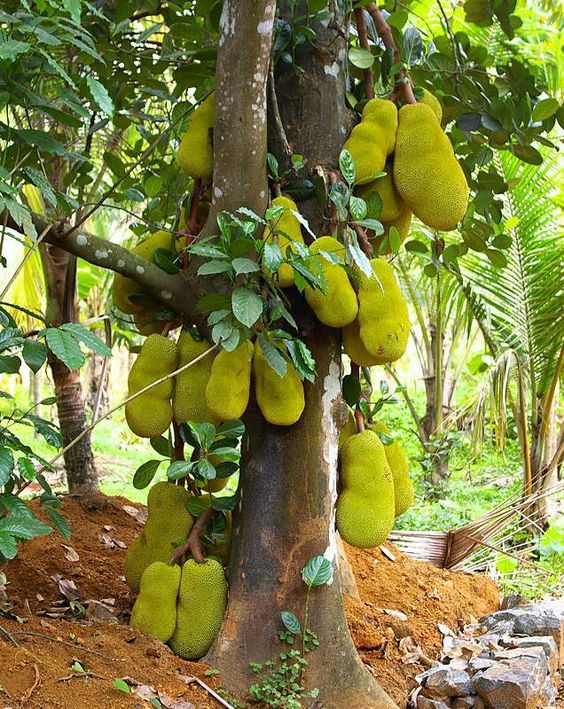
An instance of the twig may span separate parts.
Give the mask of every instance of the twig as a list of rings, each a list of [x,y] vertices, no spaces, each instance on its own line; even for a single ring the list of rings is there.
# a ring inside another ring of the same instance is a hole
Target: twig
[[[276,93],[273,63],[271,59],[269,71],[269,85],[272,110],[272,116],[274,120],[281,144],[290,161],[293,154],[292,149],[287,139],[286,133],[283,126]]]
[[[373,247],[368,238],[364,229],[360,225],[356,224],[352,224],[352,226],[357,235],[360,247],[364,254],[370,259],[373,254]]]
[[[108,660],[114,661],[118,658],[114,658],[94,650],[56,638],[54,638],[46,634],[28,631],[14,631],[12,635],[21,635],[41,638],[81,651],[89,653]]]
[[[401,57],[393,36],[390,25],[388,24],[381,11],[375,3],[371,3],[366,8],[374,21],[379,36],[387,49],[390,49],[392,53],[392,63],[396,64],[401,62]],[[416,100],[411,82],[406,70],[402,68],[396,75],[395,93],[401,93],[406,103],[416,103]]]
[[[0,632],[2,632],[16,647],[20,646],[13,636],[14,635],[4,628],[4,627],[0,626]]]
[[[364,9],[361,7],[355,7],[354,11],[359,43],[362,49],[370,52],[369,48],[366,23],[364,15]],[[374,85],[374,77],[372,67],[369,67],[363,70],[363,74],[365,90],[365,95],[369,100],[375,98]]]
[[[200,515],[194,524],[186,542],[175,550],[170,561],[173,562],[184,557],[189,550],[197,563],[201,564],[205,562],[201,546],[201,541],[200,537],[203,530],[213,513],[211,505]]]
[[[186,681],[186,684],[191,684],[195,682],[211,695],[217,702],[227,709],[235,709],[232,705],[226,701],[203,681],[196,677],[192,677],[188,679],[191,681]]]
[[[22,695],[19,701],[25,706],[30,699],[32,694],[35,690],[41,683],[39,671],[36,663],[32,666],[34,667],[35,677],[34,681],[30,688]]]

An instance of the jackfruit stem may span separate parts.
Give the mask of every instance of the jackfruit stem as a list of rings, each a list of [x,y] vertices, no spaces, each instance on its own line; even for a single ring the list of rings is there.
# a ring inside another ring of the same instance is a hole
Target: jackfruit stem
[[[180,428],[178,422],[173,418],[172,425],[173,423],[174,439],[174,448],[173,453],[171,457],[173,461],[179,461],[185,459],[184,454],[184,442],[180,434]]]
[[[171,558],[169,563],[172,563],[183,558],[190,551],[197,564],[205,564],[205,558],[203,554],[201,543],[201,535],[207,523],[210,519],[213,513],[211,505],[199,516],[194,524],[186,542],[182,545],[176,548]]]
[[[402,59],[392,34],[391,27],[387,22],[378,6],[374,3],[370,3],[366,8],[374,21],[379,36],[386,48],[392,50],[392,63],[395,64],[401,63]],[[405,69],[401,69],[396,75],[396,83],[393,96],[401,93],[405,102],[414,104],[417,103],[413,90],[411,80]]]
[[[358,403],[355,408],[354,416],[357,432],[362,433],[365,429],[365,421],[364,416],[362,412]],[[360,366],[351,361],[351,376],[355,377],[360,383]]]
[[[356,7],[354,10],[356,24],[360,47],[366,51],[370,51],[368,42],[367,29],[364,14],[364,9],[361,7]],[[375,98],[374,83],[374,77],[372,68],[368,66],[363,72],[364,85],[366,98],[370,100]]]
[[[197,227],[197,213],[200,201],[200,195],[202,182],[201,178],[195,178],[194,185],[193,196],[190,209],[190,218],[185,230],[188,235],[193,235]]]

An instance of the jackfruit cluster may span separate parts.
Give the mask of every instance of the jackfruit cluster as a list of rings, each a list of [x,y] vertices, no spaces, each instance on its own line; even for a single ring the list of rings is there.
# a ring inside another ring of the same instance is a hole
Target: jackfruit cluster
[[[360,123],[354,127],[343,148],[349,151],[355,163],[357,184],[362,184],[369,181],[372,175],[383,171],[387,157],[393,153],[395,145],[398,120],[398,113],[395,104],[388,100],[374,98],[365,105]]]
[[[177,599],[181,576],[181,570],[179,566],[157,561],[147,566],[141,577],[139,593],[132,610],[130,625],[139,630],[154,636],[165,644],[173,635],[176,625],[177,613],[176,609]]]
[[[173,380],[169,379],[154,386],[125,405],[125,415],[128,426],[138,437],[155,438],[163,434],[171,424],[173,416],[173,411],[170,400],[173,393]],[[128,380],[128,396],[131,396],[166,375],[171,373],[177,368],[178,358],[178,349],[175,343],[160,334],[150,334],[143,344],[138,356],[129,373]]]
[[[414,501],[414,490],[413,483],[409,475],[409,460],[400,443],[395,439],[391,444],[384,445],[385,455],[393,476],[394,486],[395,518],[399,516],[412,506]],[[390,430],[384,421],[379,421],[368,425],[371,430],[377,433],[382,433],[390,435]]]
[[[155,312],[158,306],[146,289],[133,280],[116,273],[112,287],[112,294],[114,305],[124,313],[133,315],[134,322],[139,332],[146,336],[161,332],[163,328],[163,323],[155,319]],[[165,249],[172,252],[174,248],[174,237],[170,232],[162,231],[157,231],[132,249],[133,253],[147,261],[153,262],[154,254],[157,249]],[[132,300],[136,296],[144,296],[140,303]]]
[[[212,352],[198,362],[177,375],[174,380],[174,389],[172,406],[175,420],[179,423],[190,421],[199,422],[213,422],[213,417],[206,404],[205,395],[206,387],[209,379],[214,358]],[[178,339],[178,351],[179,357],[178,366],[182,367],[198,357],[211,347],[205,339],[198,340],[193,337],[190,331],[183,329]]]
[[[300,223],[296,216],[289,210],[298,211],[297,205],[290,199],[286,197],[277,197],[271,201],[273,207],[277,206],[284,207],[285,211],[281,215],[276,221],[274,232],[269,225],[265,228],[263,236],[266,243],[277,243],[283,257],[286,257],[288,248],[291,252],[295,252],[294,242],[303,243],[303,237],[301,231]],[[275,281],[282,288],[286,288],[294,285],[294,271],[291,265],[287,263],[282,263],[277,271],[273,275]]]
[[[303,384],[291,362],[287,362],[287,372],[281,377],[268,363],[257,339],[254,349],[253,366],[254,391],[258,406],[263,416],[269,423],[279,426],[291,426],[298,421],[305,407],[305,401]]]
[[[304,291],[305,298],[319,321],[330,327],[337,328],[342,328],[354,321],[358,311],[358,303],[356,294],[343,267],[345,247],[341,242],[330,236],[322,236],[314,241],[309,248],[309,252],[323,273],[326,284],[325,291],[307,286]],[[332,254],[338,259],[338,263],[333,263],[323,256],[321,252]]]
[[[224,421],[241,418],[249,403],[253,346],[247,339],[232,351],[222,349],[213,360],[209,377],[205,390],[205,401],[208,411],[219,421]]]
[[[214,92],[204,100],[192,114],[190,122],[178,148],[177,159],[180,167],[187,176],[205,181],[210,181],[213,173],[213,130],[215,115],[215,101]]]
[[[192,558],[183,565],[177,605],[177,618],[175,630],[169,641],[169,645],[175,654],[186,660],[194,660],[203,657],[207,652],[220,629],[227,603],[227,583],[223,569],[219,562],[211,559],[202,564],[197,564]]]
[[[186,540],[192,528],[193,520],[186,507],[187,502],[190,495],[184,487],[165,481],[154,484],[149,491],[147,502],[148,517],[143,530],[127,551],[125,559],[125,577],[128,584],[136,593],[139,589],[142,576],[147,567],[155,561],[166,562],[171,558],[175,548]]]
[[[383,444],[376,433],[367,429],[350,436],[342,446],[340,453],[340,479],[342,486],[336,505],[336,525],[341,536],[347,543],[360,548],[372,548],[384,542],[392,529],[395,516],[394,511],[394,491],[393,476],[387,461]]]

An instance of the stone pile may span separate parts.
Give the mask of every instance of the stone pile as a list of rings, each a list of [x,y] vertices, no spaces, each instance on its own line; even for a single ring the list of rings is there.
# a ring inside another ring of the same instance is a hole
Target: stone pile
[[[555,706],[561,669],[560,654],[563,650],[564,601],[552,601],[542,604],[528,605],[500,611],[481,618],[477,624],[466,627],[458,636],[448,629],[440,628],[444,635],[442,659],[416,678],[420,685],[412,693],[409,706],[418,709],[544,709]]]

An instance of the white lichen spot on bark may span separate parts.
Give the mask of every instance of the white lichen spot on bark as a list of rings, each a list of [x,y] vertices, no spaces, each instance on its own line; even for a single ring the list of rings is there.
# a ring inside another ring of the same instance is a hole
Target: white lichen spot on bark
[[[118,259],[117,263],[117,267],[119,268],[123,268],[126,264],[126,262],[122,259]]]
[[[220,33],[219,46],[223,45],[228,37],[235,35],[236,27],[236,16],[234,3],[229,0],[225,0],[220,20]]]
[[[330,513],[328,546],[324,555],[335,562],[337,558],[337,547],[335,523],[335,505],[337,497],[337,468],[338,446],[338,433],[333,414],[333,406],[335,401],[341,394],[340,377],[340,366],[334,359],[330,364],[328,373],[323,382],[322,415],[324,439],[323,458],[329,468],[329,490],[331,511]]]
[[[172,298],[172,294],[170,291],[164,290],[160,292],[160,297],[164,300],[169,300]]]
[[[324,73],[327,75],[331,75],[337,78],[339,73],[339,64],[336,62],[331,63],[333,64],[328,65],[324,65]]]
[[[272,24],[270,19],[267,19],[262,21],[258,24],[257,29],[258,33],[262,35],[266,35],[270,33]]]
[[[219,187],[215,186],[214,187],[214,197],[217,199],[221,198],[223,196],[223,192]]]
[[[88,239],[85,235],[81,234],[78,234],[76,238],[76,243],[80,246],[84,246],[88,244]]]
[[[95,257],[98,259],[107,259],[109,254],[108,255],[108,250],[102,249],[100,250],[96,250],[95,253]]]
[[[140,274],[144,274],[145,273],[145,269],[143,266],[137,265],[136,268],[136,272]]]

